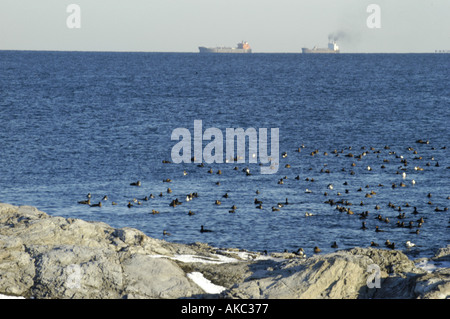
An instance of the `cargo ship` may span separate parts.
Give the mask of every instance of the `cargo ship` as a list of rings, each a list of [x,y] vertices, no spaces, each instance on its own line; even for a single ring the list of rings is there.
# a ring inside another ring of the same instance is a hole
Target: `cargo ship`
[[[316,46],[311,49],[306,48],[302,48],[302,53],[306,54],[311,53],[338,53],[340,52],[339,47],[336,42],[337,41],[330,41],[327,48],[317,48]]]
[[[204,46],[199,47],[199,53],[252,53],[252,50],[248,42],[244,41],[238,43],[236,48],[230,47],[215,47],[211,48],[203,47]]]

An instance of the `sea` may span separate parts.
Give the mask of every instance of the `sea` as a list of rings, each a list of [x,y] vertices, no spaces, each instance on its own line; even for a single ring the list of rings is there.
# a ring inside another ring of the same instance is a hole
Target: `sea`
[[[261,252],[292,252],[302,248],[307,256],[313,255],[315,246],[325,253],[356,247],[370,247],[372,242],[383,248],[399,250],[414,258],[432,256],[438,248],[450,245],[450,221],[450,54],[342,54],[324,55],[285,53],[226,54],[113,52],[0,51],[0,202],[34,206],[50,215],[106,223],[116,228],[135,227],[151,237],[186,244],[201,242],[219,248],[233,248]],[[240,128],[245,131],[267,129],[268,136],[267,155],[280,163],[271,174],[262,174],[260,156],[252,151],[250,138],[245,145],[245,156],[237,158],[225,153],[226,130]],[[172,152],[181,141],[185,142],[186,158],[194,157],[194,144],[200,145],[200,156],[178,164]],[[195,140],[194,121],[201,121],[200,140]],[[224,160],[211,161],[210,155],[223,154]],[[271,153],[271,142],[277,142],[277,154]],[[183,137],[173,133],[177,128],[186,133]],[[278,129],[278,136],[271,135],[271,129]],[[78,203],[89,198],[91,205]],[[224,134],[207,135],[208,130]],[[211,232],[199,232],[202,225]],[[386,240],[396,246],[387,248]],[[416,246],[406,247],[407,240]]]

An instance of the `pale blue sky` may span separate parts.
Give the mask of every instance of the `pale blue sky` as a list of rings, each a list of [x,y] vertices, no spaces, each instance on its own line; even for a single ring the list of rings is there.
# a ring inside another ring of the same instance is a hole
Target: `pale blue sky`
[[[255,52],[301,52],[301,47],[326,46],[329,33],[339,32],[343,35],[339,42],[342,52],[433,52],[437,49],[450,49],[450,0],[257,0],[44,0],[0,0],[0,49],[35,50],[132,51],[198,52],[198,46],[234,46],[241,40],[248,40]],[[66,25],[66,20],[69,15],[66,11],[67,6],[73,3],[81,7],[81,29],[69,29]],[[366,21],[370,14],[365,11],[369,4],[378,4],[381,9],[381,29],[371,29],[367,27]]]

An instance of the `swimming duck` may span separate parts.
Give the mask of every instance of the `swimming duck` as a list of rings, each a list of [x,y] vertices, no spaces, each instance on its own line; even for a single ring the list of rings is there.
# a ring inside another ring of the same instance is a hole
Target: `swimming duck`
[[[100,201],[99,203],[90,205],[90,207],[102,207],[102,203]]]
[[[321,251],[319,247],[318,249],[317,245],[315,248],[314,246],[314,253],[320,253]]]
[[[212,230],[207,229],[206,230],[202,224],[201,227],[200,231],[201,233],[208,232],[212,232]]]
[[[131,186],[141,186],[141,182],[139,181],[135,182],[130,183]]]
[[[415,247],[416,245],[413,243],[409,241],[405,241],[407,242],[405,244],[407,248]]]
[[[383,232],[385,231],[378,228],[380,227],[376,226],[376,230],[374,231],[379,232]]]
[[[171,236],[171,234],[165,230],[163,230],[163,236]]]
[[[371,246],[373,247],[377,247],[380,245],[378,244],[373,241],[371,241]]]
[[[80,204],[90,205],[90,199],[82,201],[78,201],[79,205]]]
[[[331,246],[331,248],[338,248],[338,246],[336,242],[336,240]]]

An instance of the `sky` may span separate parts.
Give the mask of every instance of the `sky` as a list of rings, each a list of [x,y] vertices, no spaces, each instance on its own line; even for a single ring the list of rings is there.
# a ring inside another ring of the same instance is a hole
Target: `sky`
[[[0,0],[0,50],[53,50],[76,51],[139,51],[162,52],[198,52],[198,46],[234,46],[242,40],[249,41],[254,53],[300,53],[302,47],[326,47],[330,34],[339,35],[337,40],[342,53],[411,53],[434,52],[438,50],[450,50],[450,0],[126,0]],[[69,4],[77,4],[79,8],[79,28],[68,28],[67,19],[72,17],[73,11],[66,12]],[[371,4],[377,4],[379,16],[375,17],[375,11],[366,11]],[[368,18],[372,23],[371,28],[368,24]],[[373,27],[375,21],[378,27]]]

